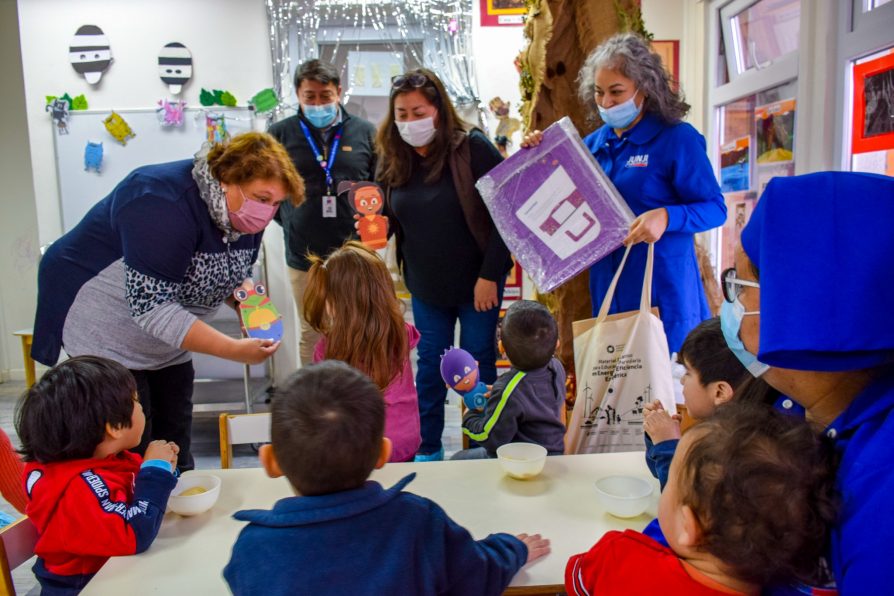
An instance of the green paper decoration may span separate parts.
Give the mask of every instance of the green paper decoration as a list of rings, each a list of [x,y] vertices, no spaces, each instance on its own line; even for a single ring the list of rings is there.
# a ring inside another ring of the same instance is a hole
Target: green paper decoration
[[[223,91],[220,98],[222,105],[230,107],[234,107],[237,105],[237,101],[234,95],[227,91]]]
[[[259,113],[263,113],[271,110],[275,108],[279,105],[279,101],[273,89],[271,88],[267,88],[257,93],[249,102],[255,109]]]
[[[201,90],[199,99],[202,106],[211,106],[215,104],[215,99],[214,94],[203,88]]]
[[[71,110],[84,110],[88,109],[88,103],[84,93],[73,98],[71,105]]]
[[[237,105],[237,99],[229,92],[215,89],[211,91],[201,88],[199,100],[201,104],[206,107],[217,105],[233,107]]]

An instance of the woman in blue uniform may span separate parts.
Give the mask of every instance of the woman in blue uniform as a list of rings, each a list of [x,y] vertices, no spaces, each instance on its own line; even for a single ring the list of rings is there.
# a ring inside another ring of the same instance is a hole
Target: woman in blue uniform
[[[894,567],[889,563],[894,538],[894,517],[889,508],[894,489],[894,463],[891,458],[894,430],[894,288],[889,272],[894,250],[891,223],[894,219],[894,177],[844,172],[825,172],[771,180],[742,234],[733,269],[722,275],[727,299],[720,314],[728,345],[744,360],[769,365],[763,377],[768,383],[806,408],[807,418],[822,427],[841,453],[837,475],[842,507],[837,525],[832,529],[831,564],[840,595],[889,593],[894,585]]]
[[[710,314],[699,273],[694,244],[694,234],[722,225],[727,217],[722,194],[705,151],[705,139],[692,126],[681,121],[689,109],[680,92],[674,90],[658,55],[653,53],[643,39],[630,33],[614,36],[595,49],[586,60],[579,77],[581,99],[597,111],[604,124],[583,140],[636,216],[624,244],[655,243],[655,259],[652,304],[659,308],[671,352],[677,352],[687,333]],[[620,280],[609,313],[639,309],[647,247],[642,244],[633,248]],[[622,247],[590,268],[590,286],[594,316],[598,311],[624,253]],[[525,139],[523,146],[539,144],[541,133],[537,130]]]

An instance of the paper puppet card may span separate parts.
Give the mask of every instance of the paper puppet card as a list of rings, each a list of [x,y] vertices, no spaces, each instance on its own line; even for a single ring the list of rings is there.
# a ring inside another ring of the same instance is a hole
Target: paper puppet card
[[[69,47],[69,59],[75,71],[84,76],[87,82],[92,85],[99,83],[103,74],[113,61],[111,50],[108,39],[100,27],[93,25],[83,25],[77,31]]]
[[[163,83],[167,84],[171,93],[177,95],[182,91],[182,87],[191,79],[193,62],[191,53],[182,43],[172,42],[165,45],[161,50],[158,57],[158,67],[159,75]]]
[[[519,151],[497,166],[477,182],[477,186],[498,230],[512,253],[525,269],[542,292],[551,291],[621,246],[634,216],[621,196],[581,140],[570,120],[566,116],[546,129],[541,143],[537,147]]]
[[[373,250],[385,248],[388,238],[388,218],[380,214],[384,205],[384,194],[382,189],[378,184],[371,182],[341,182],[338,187],[338,193],[348,192],[349,203],[354,206],[357,213],[357,227],[362,243]]]
[[[282,317],[267,295],[266,287],[260,283],[254,283],[251,279],[247,279],[242,285],[235,290],[233,294],[238,303],[238,310],[242,326],[247,336],[251,338],[268,339],[275,341],[281,340],[283,333]]]

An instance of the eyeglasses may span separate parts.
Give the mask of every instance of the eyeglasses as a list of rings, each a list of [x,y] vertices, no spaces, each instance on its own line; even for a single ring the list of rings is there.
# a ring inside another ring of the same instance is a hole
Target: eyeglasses
[[[404,88],[414,88],[414,89],[423,87],[430,82],[427,76],[421,73],[408,73],[410,74],[397,75],[391,78],[392,86],[392,93],[397,90]]]
[[[759,288],[759,283],[748,280],[744,280],[737,278],[737,274],[734,267],[723,271],[721,275],[721,284],[724,297],[728,302],[732,303],[736,300],[743,290],[744,286]]]

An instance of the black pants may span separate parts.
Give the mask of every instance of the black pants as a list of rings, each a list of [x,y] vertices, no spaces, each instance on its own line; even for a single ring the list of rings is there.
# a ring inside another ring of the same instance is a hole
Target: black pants
[[[190,449],[191,440],[192,404],[194,373],[192,361],[156,370],[130,370],[136,381],[138,394],[146,419],[146,424],[141,442],[136,451],[142,455],[150,441],[161,439],[175,442],[179,447],[178,467],[181,472],[194,469],[194,462]]]

